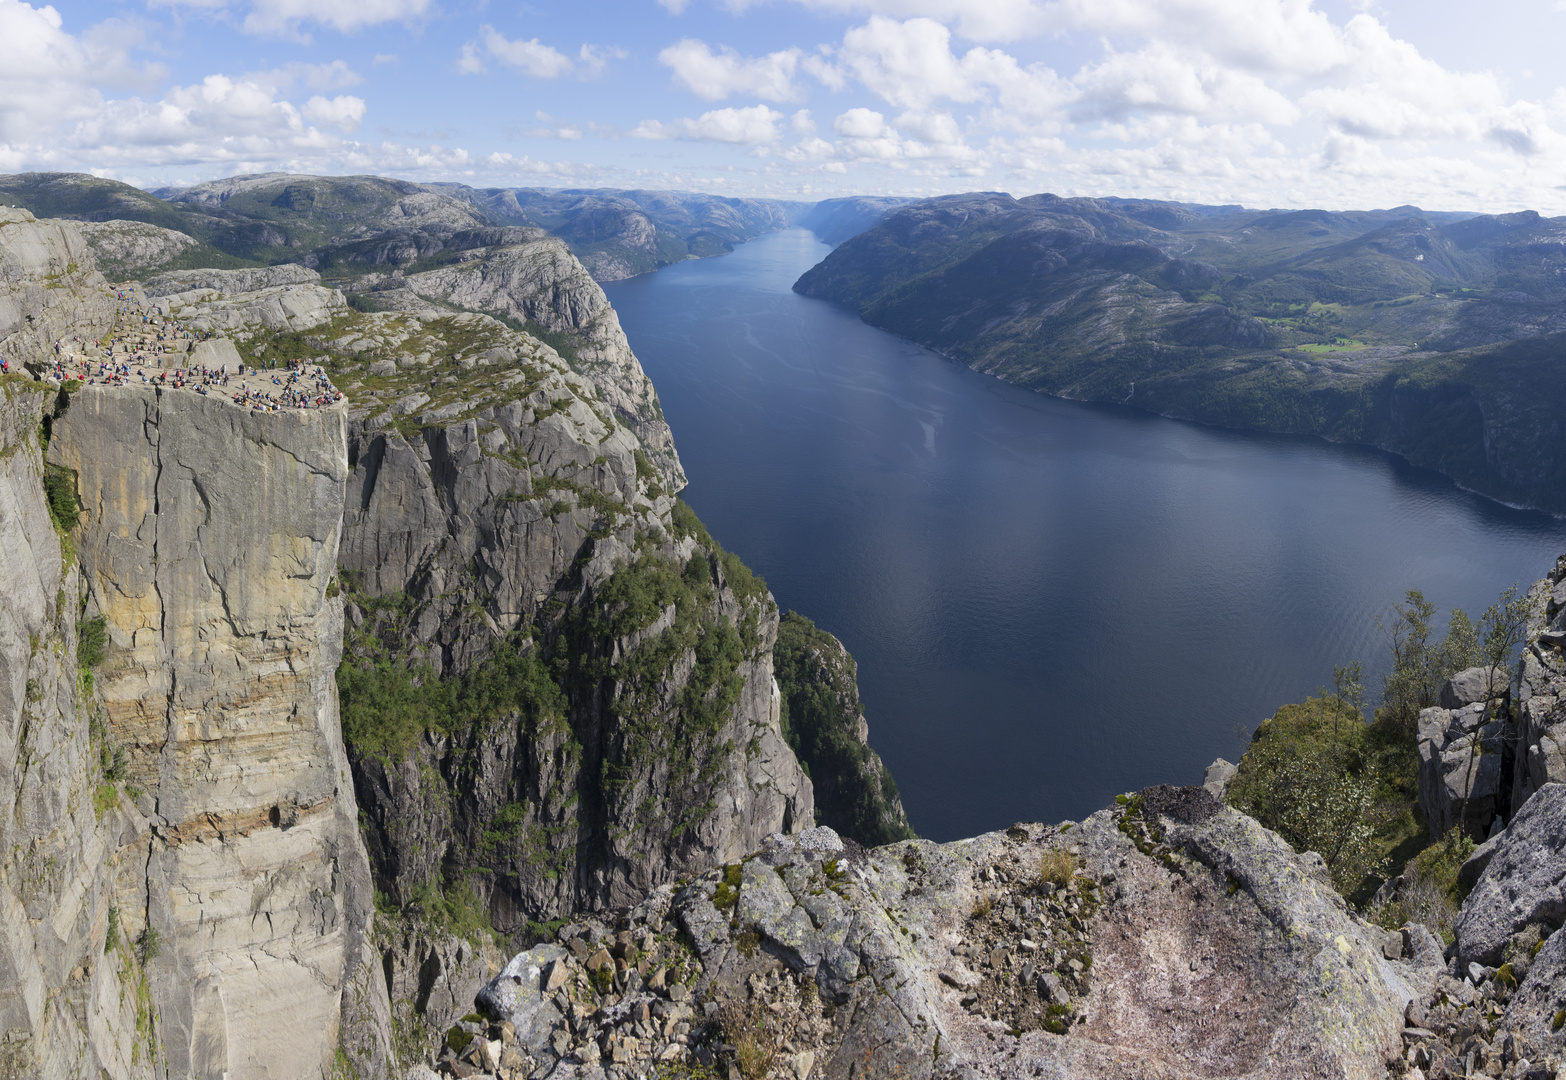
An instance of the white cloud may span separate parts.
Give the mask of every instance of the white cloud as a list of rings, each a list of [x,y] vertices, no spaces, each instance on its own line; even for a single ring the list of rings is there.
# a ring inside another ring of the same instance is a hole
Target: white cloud
[[[963,37],[976,41],[1009,41],[1037,34],[1049,26],[1044,5],[1034,0],[797,0],[804,6],[814,10],[857,15],[862,14],[891,17],[896,19],[925,18],[954,26]]]
[[[9,141],[52,129],[57,123],[91,116],[101,107],[103,98],[93,84],[95,60],[83,43],[62,30],[63,19],[53,6],[34,7],[18,0],[0,0],[0,141]]]
[[[251,0],[241,25],[245,32],[259,35],[293,37],[300,36],[302,24],[316,24],[343,32],[350,32],[389,22],[415,22],[429,12],[432,0],[283,0]],[[149,7],[187,7],[210,10],[228,9],[231,0],[149,0]]]
[[[533,78],[552,79],[570,75],[583,79],[592,79],[600,75],[610,59],[624,58],[624,50],[602,48],[587,44],[581,45],[575,60],[536,38],[528,40],[511,40],[489,25],[480,27],[480,42],[467,42],[462,49],[456,66],[462,74],[482,74],[487,71],[486,58],[507,65]]]
[[[1202,116],[1236,116],[1289,125],[1300,117],[1300,110],[1293,102],[1252,73],[1223,66],[1204,58],[1192,57],[1164,44],[1155,44],[1133,53],[1116,53],[1078,73],[1073,82],[1081,95],[1075,109],[1085,115],[1121,119],[1136,112],[1168,112]]]
[[[298,86],[319,90],[339,89],[361,84],[364,80],[344,60],[337,60],[327,64],[312,64],[300,62],[291,62],[276,69],[246,73],[241,80],[271,87],[280,92],[286,92]]]
[[[846,34],[837,62],[880,98],[899,107],[918,108],[941,98],[961,102],[972,102],[983,96],[984,90],[975,77],[985,58],[985,50],[975,49],[960,60],[950,49],[950,32],[944,25],[923,17],[900,22],[877,16]]]
[[[1345,51],[1340,33],[1326,14],[1314,6],[1313,0],[1055,0],[1045,8],[1045,21],[1052,30],[1082,30],[1115,38],[1127,38],[1189,49],[1248,70],[1298,74],[1318,74],[1344,63]]]
[[[342,95],[330,99],[317,95],[307,101],[302,111],[304,117],[315,123],[336,128],[346,133],[350,133],[357,129],[366,111],[366,103],[361,97]]]
[[[679,15],[683,13],[688,6],[689,0],[658,0],[659,4],[674,15]]]
[[[793,81],[802,53],[797,48],[778,51],[762,57],[746,58],[725,46],[716,53],[701,40],[686,38],[662,50],[658,55],[659,62],[672,69],[674,83],[707,100],[714,101],[738,94],[779,102],[796,100],[800,93]]]
[[[730,107],[707,112],[694,119],[686,118],[667,124],[655,120],[644,122],[631,132],[632,137],[651,139],[679,139],[755,146],[774,143],[779,139],[779,125],[785,118],[784,114],[763,105],[741,108]]]

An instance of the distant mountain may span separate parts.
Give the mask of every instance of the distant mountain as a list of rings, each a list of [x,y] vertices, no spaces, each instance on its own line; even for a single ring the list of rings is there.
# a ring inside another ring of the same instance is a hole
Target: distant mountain
[[[148,242],[128,248],[122,236],[107,261],[113,267],[141,273],[198,266],[240,266],[298,262],[330,274],[353,276],[385,269],[428,269],[432,262],[497,242],[474,236],[477,230],[519,226],[538,227],[561,238],[600,282],[631,276],[690,258],[720,254],[763,233],[780,229],[811,204],[729,198],[689,192],[499,188],[477,189],[458,184],[422,184],[371,176],[331,177],[276,173],[238,176],[187,187],[148,191],[82,174],[34,173],[0,176],[0,202],[27,207],[37,215],[91,221],[137,221],[185,234],[198,242],[197,246]],[[126,261],[127,251],[144,253],[152,262],[142,265]]]
[[[1312,434],[1385,447],[1500,499],[1566,512],[1566,448],[1558,419],[1566,413],[1566,219],[1544,219],[1531,212],[1499,216],[1425,212],[1411,206],[1360,212],[1264,211],[1149,201],[976,193],[912,203],[843,244],[796,283],[795,290],[849,305],[874,324],[998,377],[1059,396],[1117,403],[1229,427]]]
[[[540,226],[563,240],[599,282],[622,279],[690,258],[722,254],[761,234],[786,228],[790,212],[804,209],[808,204],[722,197],[692,192],[503,188],[475,189],[453,184],[437,184],[430,187],[471,203],[495,224]]]
[[[878,197],[854,196],[818,202],[793,219],[791,223],[812,231],[824,242],[835,246],[877,225],[891,213],[916,200],[903,197]]]

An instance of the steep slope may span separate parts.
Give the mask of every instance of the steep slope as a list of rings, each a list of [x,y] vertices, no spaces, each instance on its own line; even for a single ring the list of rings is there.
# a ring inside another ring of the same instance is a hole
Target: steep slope
[[[533,333],[548,336],[571,364],[594,383],[599,397],[634,431],[649,459],[676,492],[686,481],[656,393],[630,349],[617,316],[603,292],[561,241],[537,230],[503,229],[497,244],[468,249],[460,262],[419,273],[373,281],[379,290],[371,296],[380,305],[426,309],[431,300],[444,302],[454,309],[482,311],[533,329]]]
[[[347,444],[341,410],[297,417],[254,414],[220,398],[143,386],[52,386],[11,375],[7,380],[6,550],[30,555],[7,566],[5,662],[9,751],[0,762],[27,814],[6,825],[9,856],[18,860],[6,930],[7,1065],[10,1075],[323,1075],[344,1060],[367,1076],[384,1072],[390,1050],[382,969],[366,949],[373,895],[335,709],[341,606],[324,595],[335,566]],[[0,231],[0,264],[28,271],[3,294],[18,316],[2,347],[26,367],[52,379],[53,338],[77,355],[110,331],[116,305],[73,226],[12,213]],[[65,542],[38,527],[44,495]],[[38,433],[47,436],[47,467],[39,460]]]
[[[120,924],[117,879],[133,880],[139,869],[135,840],[145,825],[123,792],[108,738],[91,699],[90,672],[79,667],[78,632],[80,573],[60,537],[71,523],[69,499],[57,495],[53,515],[44,484],[40,421],[52,408],[55,391],[15,376],[0,378],[0,542],[7,556],[0,560],[0,788],[8,811],[0,819],[0,1074],[26,1080],[81,1074],[150,1079],[159,1055],[146,968],[126,926]]]
[[[789,744],[813,781],[817,822],[868,847],[913,838],[893,777],[869,743],[868,724],[858,695],[856,663],[839,640],[796,612],[790,611],[780,620],[775,656],[776,676],[785,704],[785,732]]]
[[[2,954],[17,973],[6,1044],[20,1076],[103,1067],[112,1075],[380,1076],[465,1013],[509,944],[535,939],[547,920],[615,905],[813,824],[812,787],[786,741],[772,659],[779,613],[764,585],[716,543],[674,493],[684,481],[654,395],[597,286],[556,238],[516,229],[459,264],[382,282],[383,311],[357,311],[307,267],[181,270],[154,276],[118,301],[97,272],[77,226],[12,213],[0,233],[10,330],[0,347],[52,384],[59,340],[69,389],[10,376],[23,404],[10,424],[4,528],[12,550],[42,553],[15,569],[3,629],[12,756],[0,758],[21,803],[43,800],[11,850],[25,882],[37,858],[54,859],[48,883],[5,894],[26,909]],[[300,360],[323,366],[349,396],[308,410],[236,403],[220,381],[203,391],[129,378],[110,386],[89,362],[111,343],[116,361],[161,356],[169,367],[247,364],[260,387],[295,383]],[[47,435],[51,500],[58,502],[81,573],[52,569],[36,509],[46,501],[37,432]],[[793,682],[821,679],[852,705],[852,661],[839,652]],[[854,802],[854,783],[887,784],[879,765],[833,777],[839,797]],[[96,994],[64,1027],[39,1002]],[[77,684],[71,655],[79,616],[93,673]],[[456,309],[456,300],[489,305],[508,319]],[[875,761],[851,723],[855,762]]]
[[[342,602],[326,595],[335,567],[347,470],[345,421],[340,409],[300,415],[262,415],[187,391],[91,386],[74,393],[53,426],[49,460],[75,474],[85,517],[75,536],[81,555],[88,615],[105,617],[110,645],[97,679],[108,733],[129,754],[128,773],[149,831],[137,844],[141,871],[120,898],[121,924],[130,935],[148,931],[166,944],[149,968],[162,1052],[174,1075],[312,1075],[329,1071],[356,994],[385,996],[379,967],[366,947],[373,896],[338,721],[334,675],[339,658]]]
[[[768,840],[759,851],[681,886],[664,887],[613,919],[588,917],[561,928],[557,942],[520,954],[477,996],[482,1012],[454,1025],[441,1058],[455,1072],[500,1058],[515,1072],[583,1077],[610,1063],[636,1074],[900,1078],[979,1077],[1172,1079],[1310,1077],[1374,1080],[1406,1074],[1404,1009],[1462,985],[1445,979],[1439,944],[1421,926],[1390,935],[1347,912],[1316,855],[1297,856],[1285,842],[1199,788],[1158,787],[1078,823],[1026,824],[947,845],[911,841],[866,852],[823,828]]]

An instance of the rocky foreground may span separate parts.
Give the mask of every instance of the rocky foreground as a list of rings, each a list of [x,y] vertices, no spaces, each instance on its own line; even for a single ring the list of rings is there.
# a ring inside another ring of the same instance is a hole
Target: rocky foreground
[[[435,1067],[451,1076],[587,1078],[698,1075],[761,1077],[1136,1077],[1554,1077],[1566,1036],[1561,1030],[1566,935],[1555,936],[1566,864],[1566,786],[1551,783],[1468,869],[1479,878],[1449,949],[1418,924],[1388,933],[1357,918],[1333,889],[1318,857],[1293,853],[1283,841],[1201,788],[1154,787],[1080,823],[1028,824],[944,846],[916,840],[867,851],[825,829],[769,838],[759,853],[693,880],[657,889],[633,909],[572,921],[549,943],[520,954],[476,996],[476,1010],[453,1023]]]

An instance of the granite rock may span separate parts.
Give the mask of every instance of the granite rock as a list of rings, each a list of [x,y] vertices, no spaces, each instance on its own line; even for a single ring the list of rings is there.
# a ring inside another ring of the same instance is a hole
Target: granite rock
[[[263,1073],[307,1077],[331,1070],[343,1025],[369,1026],[355,1041],[384,1063],[388,1033],[374,1022],[375,978],[364,970],[373,894],[338,717],[334,676],[341,650],[342,601],[326,595],[335,570],[347,469],[345,418],[341,409],[260,414],[188,391],[89,386],[74,394],[54,425],[49,460],[75,473],[84,513],[77,534],[88,612],[106,618],[110,653],[98,674],[98,691],[108,732],[126,751],[148,832],[136,839],[138,871],[119,881],[118,908],[126,934],[156,933],[164,946],[147,968],[161,1049],[174,1076]]]

